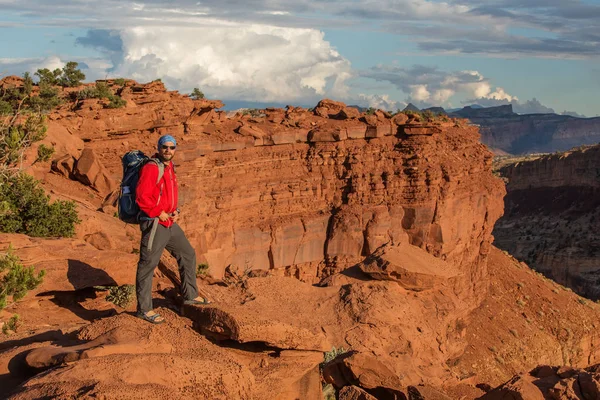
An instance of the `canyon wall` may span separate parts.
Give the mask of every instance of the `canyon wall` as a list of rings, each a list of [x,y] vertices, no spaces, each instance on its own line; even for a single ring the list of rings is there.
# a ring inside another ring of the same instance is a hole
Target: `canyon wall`
[[[468,118],[471,122],[480,126],[482,141],[491,148],[500,153],[504,152],[512,154],[565,151],[577,146],[593,144],[600,142],[600,118],[579,118],[555,114],[532,114],[520,115],[513,112],[511,105],[477,109],[467,107],[452,114],[464,118]]]
[[[585,296],[595,299],[600,298],[600,197],[600,144],[579,150],[542,157],[536,160],[517,163],[501,168],[500,173],[508,179],[507,189],[508,193],[505,199],[505,215],[498,222],[494,230],[495,244],[511,253],[545,275]]]
[[[285,109],[249,110],[235,114],[214,110],[222,105],[219,101],[196,100],[166,90],[159,81],[143,86],[131,81],[119,92],[129,102],[124,110],[103,109],[101,100],[91,99],[61,109],[50,117],[50,131],[65,131],[83,140],[85,149],[92,150],[113,181],[119,181],[121,173],[120,156],[129,150],[139,148],[151,154],[160,134],[171,133],[178,139],[176,166],[181,190],[182,224],[199,255],[199,261],[209,263],[211,275],[221,277],[226,266],[233,265],[240,269],[263,269],[313,282],[361,260],[383,244],[409,242],[454,265],[460,265],[469,281],[478,282],[477,276],[485,273],[484,264],[477,261],[488,252],[493,224],[502,212],[501,199],[505,191],[500,181],[491,175],[491,153],[480,143],[477,129],[459,120],[439,121],[425,125],[400,114],[395,116],[379,111],[372,115],[360,114],[356,109],[325,99],[313,110],[291,107]],[[109,213],[113,194],[104,205]]]

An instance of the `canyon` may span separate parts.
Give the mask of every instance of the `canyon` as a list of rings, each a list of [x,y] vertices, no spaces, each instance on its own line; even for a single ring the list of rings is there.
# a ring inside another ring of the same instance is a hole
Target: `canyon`
[[[48,135],[41,143],[56,148],[52,162],[35,163],[35,146],[25,155],[24,169],[39,179],[52,198],[75,200],[81,220],[74,238],[33,238],[16,234],[0,234],[0,249],[5,252],[10,244],[25,264],[47,271],[42,285],[0,314],[3,319],[14,312],[25,316],[20,329],[0,345],[0,395],[16,399],[50,397],[316,399],[335,388],[338,398],[418,399],[473,398],[496,395],[491,389],[542,364],[583,368],[599,363],[598,305],[569,291],[492,245],[494,224],[503,213],[504,183],[492,174],[492,153],[481,143],[478,128],[457,117],[425,123],[402,113],[393,115],[380,110],[367,114],[333,100],[322,100],[312,111],[299,107],[231,112],[219,111],[223,104],[216,100],[196,100],[167,90],[159,80],[144,85],[128,79],[122,85],[110,80],[106,83],[128,103],[122,109],[107,109],[102,99],[68,101],[48,115]],[[200,292],[214,301],[210,306],[179,306],[177,295],[177,265],[165,254],[155,274],[154,303],[167,322],[157,327],[133,317],[134,305],[124,309],[107,301],[104,286],[133,284],[139,243],[139,229],[115,218],[122,154],[135,148],[152,155],[158,136],[168,133],[177,137],[176,168],[180,187],[181,223],[208,273],[198,278]],[[331,362],[323,363],[323,353],[343,349]]]
[[[600,298],[599,274],[600,237],[598,233],[600,225],[600,144],[560,153],[541,156],[534,160],[513,163],[500,168],[499,173],[508,180],[505,204],[505,214],[498,222],[494,230],[495,244],[550,278],[572,289],[583,296],[596,300]]]
[[[481,108],[466,107],[450,114],[454,116],[468,119],[474,124],[479,125],[482,137],[482,142],[488,146],[497,154],[507,154],[546,153],[560,151],[565,151],[577,146],[594,144],[600,142],[600,118],[579,118],[565,115],[551,114],[527,114],[521,115],[513,112],[512,105],[504,105],[495,107]]]

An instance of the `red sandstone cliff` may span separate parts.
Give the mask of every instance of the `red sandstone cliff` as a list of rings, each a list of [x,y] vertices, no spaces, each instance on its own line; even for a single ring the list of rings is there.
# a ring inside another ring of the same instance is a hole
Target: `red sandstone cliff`
[[[226,266],[231,264],[254,269],[275,270],[313,282],[338,268],[354,264],[386,242],[409,242],[453,264],[462,264],[464,273],[473,274],[479,255],[487,253],[492,225],[501,213],[502,184],[490,178],[491,154],[479,143],[476,128],[460,127],[454,122],[426,126],[380,113],[361,117],[357,111],[340,103],[323,100],[313,113],[301,108],[269,109],[260,114],[231,116],[214,110],[221,103],[212,101],[196,101],[165,90],[160,81],[144,86],[132,82],[120,92],[128,102],[127,108],[118,110],[103,109],[95,99],[65,107],[50,116],[50,134],[66,131],[84,140],[84,148],[93,152],[112,180],[118,181],[121,173],[120,156],[130,149],[139,148],[150,153],[159,135],[169,132],[179,141],[178,168],[182,192],[183,225],[202,260],[208,262],[211,274],[220,278]]]

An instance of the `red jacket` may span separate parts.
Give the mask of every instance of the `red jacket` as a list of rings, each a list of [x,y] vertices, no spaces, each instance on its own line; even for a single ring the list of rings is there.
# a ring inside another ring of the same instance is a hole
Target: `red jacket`
[[[151,218],[156,218],[164,211],[169,214],[173,213],[178,207],[178,186],[176,177],[172,162],[167,165],[165,163],[164,174],[160,181],[156,183],[159,171],[158,166],[153,162],[148,162],[141,168],[140,175],[136,191],[136,201],[142,211]],[[170,219],[164,222],[158,221],[162,225],[168,227],[173,226],[173,221]]]

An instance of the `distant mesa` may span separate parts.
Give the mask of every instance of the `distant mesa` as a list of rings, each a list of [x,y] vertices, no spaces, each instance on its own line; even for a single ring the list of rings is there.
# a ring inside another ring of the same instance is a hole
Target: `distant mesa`
[[[508,105],[504,105],[484,108],[480,107],[467,106],[460,110],[451,113],[451,115],[463,118],[494,118],[511,117],[519,115],[513,112],[512,104]]]
[[[441,114],[447,114],[447,113],[444,108],[440,107],[430,107],[422,110],[423,112],[428,111],[436,115]]]

